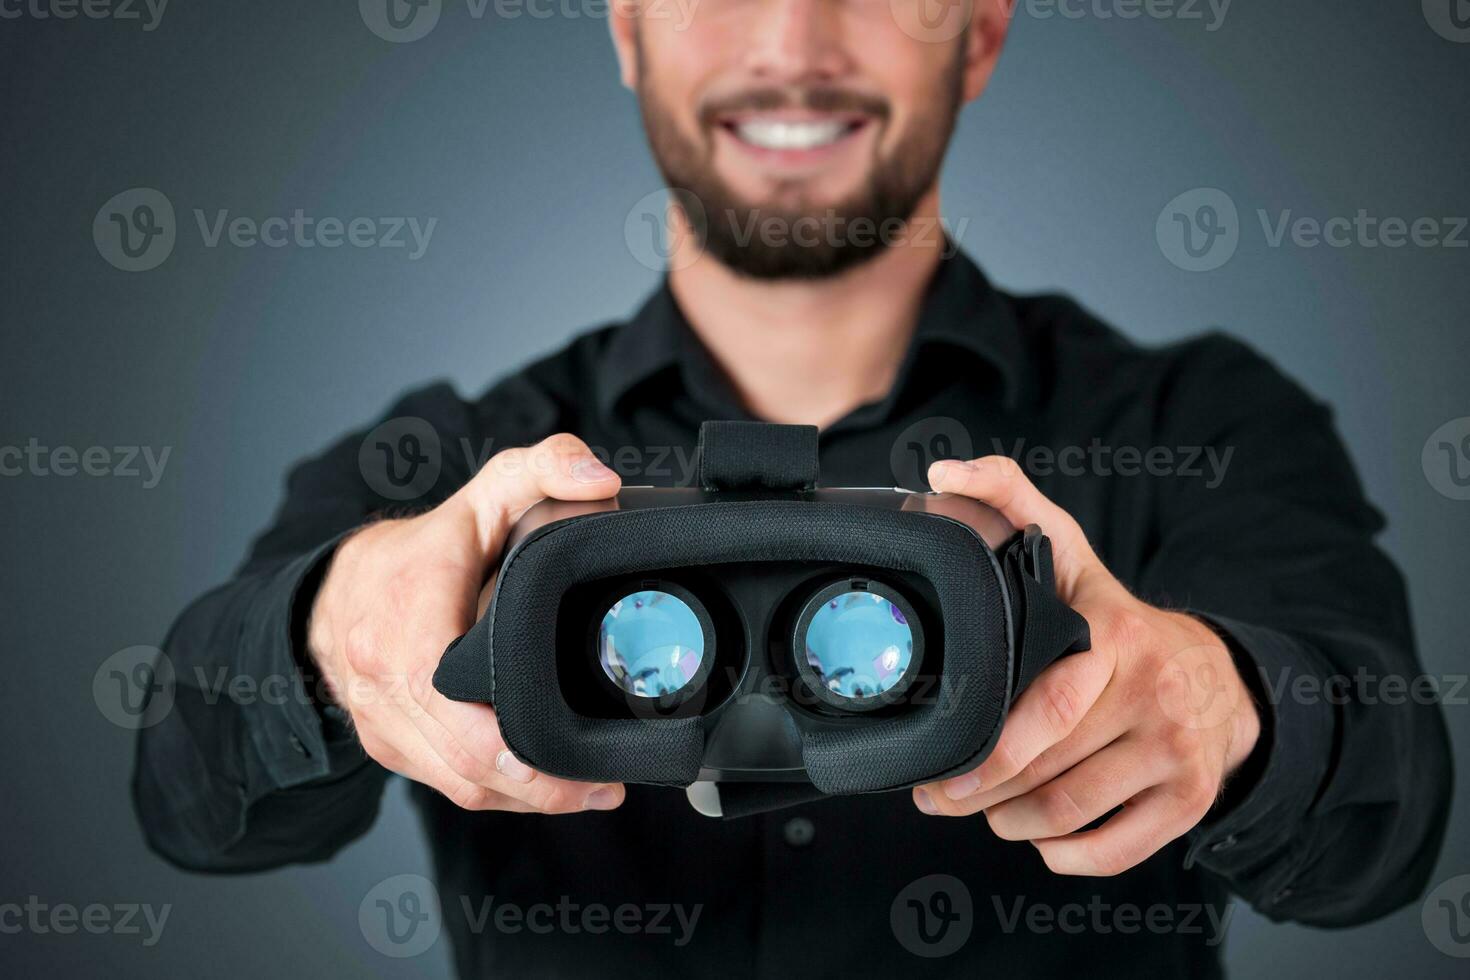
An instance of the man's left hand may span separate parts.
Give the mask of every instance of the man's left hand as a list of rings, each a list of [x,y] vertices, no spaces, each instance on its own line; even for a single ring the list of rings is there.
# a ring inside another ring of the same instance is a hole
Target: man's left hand
[[[1051,538],[1059,595],[1090,623],[1092,650],[1062,659],[1040,674],[1013,705],[998,742],[984,763],[973,771],[914,789],[915,804],[925,813],[964,817],[983,811],[993,831],[1002,839],[1032,842],[1054,873],[1078,875],[1115,875],[1135,866],[1198,824],[1218,798],[1225,780],[1247,759],[1260,736],[1260,718],[1226,644],[1207,624],[1189,615],[1153,607],[1133,596],[1097,559],[1076,520],[1037,490],[1012,458],[994,455],[969,462],[939,461],[928,472],[933,489],[972,497],[995,508],[1017,528],[1036,523]],[[1119,808],[1118,812],[1094,829],[1082,829]]]

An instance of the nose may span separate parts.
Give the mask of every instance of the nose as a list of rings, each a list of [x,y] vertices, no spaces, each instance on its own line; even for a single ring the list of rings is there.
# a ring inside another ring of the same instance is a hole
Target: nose
[[[758,0],[760,22],[751,35],[747,66],[755,76],[771,84],[800,84],[827,80],[840,76],[848,67],[842,44],[839,8],[842,0]]]

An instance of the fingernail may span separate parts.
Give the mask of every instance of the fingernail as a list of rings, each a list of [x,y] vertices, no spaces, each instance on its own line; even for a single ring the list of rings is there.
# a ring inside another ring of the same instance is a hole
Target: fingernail
[[[609,788],[604,787],[595,790],[588,795],[583,804],[584,809],[599,810],[610,810],[618,806],[618,798],[616,792]]]
[[[496,759],[496,767],[499,772],[514,781],[521,783],[529,782],[535,775],[534,771],[519,760],[507,749],[500,752]]]
[[[615,477],[615,473],[594,456],[586,456],[577,460],[572,466],[570,471],[573,478],[579,482],[588,484],[604,482]]]
[[[926,814],[932,815],[936,815],[940,812],[930,796],[927,790],[921,788],[916,790],[915,797],[918,808]]]
[[[982,781],[976,772],[970,772],[954,778],[944,784],[945,795],[954,800],[959,800],[970,796],[981,788]]]

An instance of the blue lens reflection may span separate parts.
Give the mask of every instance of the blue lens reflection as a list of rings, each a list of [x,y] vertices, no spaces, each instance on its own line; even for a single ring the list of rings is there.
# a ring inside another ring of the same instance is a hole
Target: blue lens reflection
[[[618,601],[605,613],[599,630],[598,651],[604,673],[623,691],[638,697],[655,698],[678,692],[696,676],[704,656],[704,632],[698,618],[688,604],[672,594],[653,590],[633,593]]]
[[[843,697],[859,699],[877,696],[889,690],[901,680],[909,668],[913,654],[913,633],[902,611],[884,596],[864,591],[851,591],[827,601],[816,613],[806,631],[805,643],[807,660],[828,690]]]

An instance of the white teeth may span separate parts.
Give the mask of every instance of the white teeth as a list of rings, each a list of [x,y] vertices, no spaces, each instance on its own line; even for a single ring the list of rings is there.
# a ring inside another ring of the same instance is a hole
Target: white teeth
[[[785,121],[759,121],[753,120],[737,124],[736,132],[743,141],[762,148],[777,150],[793,149],[806,150],[830,144],[839,139],[848,129],[848,124],[836,121],[789,122]]]

